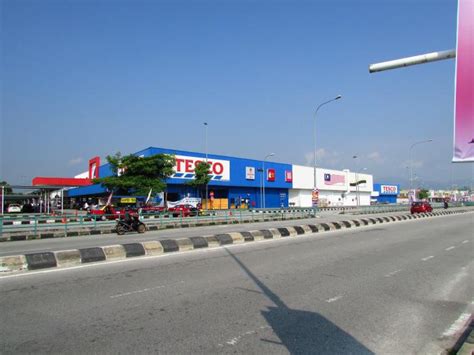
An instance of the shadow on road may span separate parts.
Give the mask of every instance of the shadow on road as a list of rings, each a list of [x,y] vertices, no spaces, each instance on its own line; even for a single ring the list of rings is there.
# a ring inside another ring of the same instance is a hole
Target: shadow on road
[[[279,338],[282,343],[276,343],[273,341],[262,339],[264,341],[283,346],[292,354],[337,354],[341,353],[346,354],[375,354],[351,336],[319,313],[290,309],[280,298],[259,279],[230,251],[226,249],[227,252],[262,291],[275,305],[262,311],[262,314],[273,331]]]

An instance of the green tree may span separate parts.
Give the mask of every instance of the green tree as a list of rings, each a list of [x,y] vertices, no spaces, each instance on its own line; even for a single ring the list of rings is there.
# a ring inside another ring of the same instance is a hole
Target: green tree
[[[419,199],[427,199],[429,196],[429,191],[425,189],[421,189],[423,190],[420,190],[418,196],[419,194]]]
[[[5,194],[12,194],[12,189],[9,184],[5,181],[1,181],[0,184],[0,186],[4,186],[5,187],[4,190]]]
[[[166,186],[165,179],[169,177],[174,173],[173,168],[175,164],[175,156],[164,154],[159,154],[148,157],[140,157],[133,155],[122,156],[119,152],[114,155],[106,158],[111,167],[113,175],[108,177],[93,179],[93,182],[101,184],[110,190],[122,194],[131,194],[146,195],[151,188],[155,192],[161,192],[165,190]]]
[[[202,199],[202,192],[206,185],[210,182],[211,178],[209,174],[210,172],[210,163],[206,162],[198,162],[195,167],[194,171],[195,175],[194,179],[188,182],[187,183],[187,184],[196,188],[197,188],[198,192]]]

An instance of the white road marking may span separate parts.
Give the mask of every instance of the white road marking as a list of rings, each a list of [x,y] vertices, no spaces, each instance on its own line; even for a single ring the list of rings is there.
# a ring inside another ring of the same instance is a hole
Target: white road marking
[[[331,303],[336,301],[342,298],[343,296],[341,295],[337,295],[339,296],[336,296],[325,301],[328,303]]]
[[[270,329],[272,327],[268,326],[261,326],[256,330],[252,330],[244,332],[241,334],[225,342],[227,345],[231,345],[233,346],[237,344],[243,337],[255,334],[260,330],[266,329]],[[219,347],[225,346],[222,344],[218,344]]]
[[[455,248],[455,246],[452,246],[445,249],[447,251],[451,250]]]
[[[465,240],[461,243],[464,244],[465,244],[469,242],[468,240]]]
[[[429,256],[421,259],[422,261],[426,261],[431,259],[435,257],[436,256]]]
[[[454,335],[462,329],[471,316],[471,313],[466,312],[462,314],[461,315],[443,334],[443,337],[450,337]]]
[[[184,283],[184,281],[183,281],[178,282],[178,283],[170,285],[162,285],[150,288],[146,288],[139,290],[127,292],[110,296],[111,300],[112,299],[120,297],[127,296],[140,293],[146,292],[154,290],[171,286],[175,286],[175,285]]]
[[[397,269],[399,270],[396,270],[385,275],[383,276],[388,277],[389,277],[393,276],[403,270],[401,269]]]

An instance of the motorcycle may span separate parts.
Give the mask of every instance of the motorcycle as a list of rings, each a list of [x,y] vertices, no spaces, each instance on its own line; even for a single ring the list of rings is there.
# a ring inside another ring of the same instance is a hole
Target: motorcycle
[[[127,232],[131,232],[135,231],[139,233],[145,233],[146,229],[146,227],[144,223],[139,220],[138,216],[132,216],[129,218],[121,219],[121,218],[117,220],[116,227],[116,231],[118,235],[123,235]]]

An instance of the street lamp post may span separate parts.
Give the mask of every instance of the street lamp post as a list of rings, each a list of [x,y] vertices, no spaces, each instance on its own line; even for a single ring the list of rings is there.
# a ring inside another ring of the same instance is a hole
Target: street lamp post
[[[271,153],[267,155],[266,155],[263,161],[262,162],[262,208],[265,209],[265,177],[266,179],[265,172],[265,163],[266,159],[275,155],[275,153]]]
[[[358,172],[359,170],[358,165],[357,163],[356,170],[356,176],[355,174],[356,182],[356,204],[358,208],[360,205],[359,188],[359,183]],[[356,159],[356,162],[358,162],[358,156],[354,154],[353,159]]]
[[[317,187],[316,174],[316,120],[317,114],[320,108],[325,105],[333,101],[335,101],[341,99],[342,97],[343,96],[339,95],[334,98],[330,100],[324,102],[319,105],[315,111],[314,116],[314,173],[314,177],[313,192],[315,191]],[[314,209],[316,207],[314,203],[313,204]]]
[[[205,144],[206,166],[209,166],[207,165],[208,163],[208,123],[206,122],[204,122],[205,130]],[[206,212],[209,208],[208,207],[208,184],[206,181],[205,191],[206,199],[205,197],[206,207]]]
[[[428,143],[433,141],[433,139],[429,139],[427,140],[419,141],[412,144],[409,149],[409,153],[410,171],[410,193],[408,194],[411,194],[413,187],[413,169],[412,154],[411,152],[414,146],[425,143]]]

